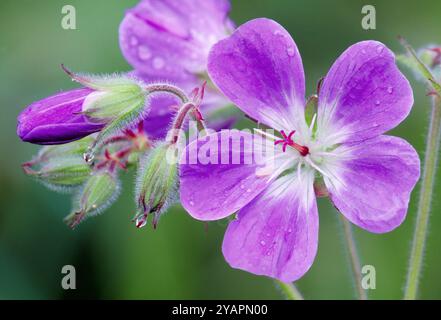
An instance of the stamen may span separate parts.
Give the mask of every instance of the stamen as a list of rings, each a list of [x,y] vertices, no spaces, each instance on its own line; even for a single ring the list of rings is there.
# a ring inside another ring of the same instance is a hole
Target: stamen
[[[287,136],[283,129],[280,132],[283,138],[283,139],[278,140],[274,141],[275,146],[276,145],[280,143],[284,144],[283,145],[282,148],[283,152],[286,152],[286,147],[289,146],[297,150],[304,157],[309,154],[309,148],[305,146],[300,145],[296,143],[292,140],[292,136],[294,135],[295,131],[296,130],[291,131]]]

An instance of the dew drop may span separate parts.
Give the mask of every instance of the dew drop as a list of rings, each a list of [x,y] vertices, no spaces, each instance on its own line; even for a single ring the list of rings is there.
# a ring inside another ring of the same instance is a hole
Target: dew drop
[[[152,54],[151,53],[150,49],[147,46],[143,45],[138,47],[138,55],[140,59],[145,61],[146,60],[150,59]]]
[[[131,46],[136,46],[138,44],[138,40],[137,37],[133,36],[131,36],[129,42]]]
[[[289,47],[288,46],[287,51],[288,56],[292,57],[293,55],[294,57],[295,51],[294,47]]]
[[[246,187],[244,185],[240,185],[240,189],[244,189]]]
[[[387,90],[388,93],[391,94],[393,93],[393,88],[392,87],[388,87]]]
[[[290,227],[287,231],[289,234],[292,233],[292,229]]]
[[[142,228],[147,225],[147,220],[145,216],[142,216],[136,219],[136,227],[138,228]]]
[[[375,103],[375,105],[378,105],[376,106],[380,105],[380,101],[378,100],[376,100]]]
[[[247,189],[246,192],[250,193],[252,190],[251,189]]]
[[[265,246],[266,242],[263,240],[259,242],[261,243],[260,244],[263,246]]]
[[[158,70],[162,69],[165,65],[165,63],[164,59],[160,58],[161,57],[156,57],[155,59],[154,57],[153,63],[153,67]]]
[[[195,202],[191,201],[188,203],[192,206],[195,204],[193,203]]]
[[[384,50],[384,46],[380,45],[378,46],[377,46],[376,50],[378,54],[381,54],[383,51]]]
[[[276,30],[272,33],[276,36],[283,36],[283,34],[280,30]]]

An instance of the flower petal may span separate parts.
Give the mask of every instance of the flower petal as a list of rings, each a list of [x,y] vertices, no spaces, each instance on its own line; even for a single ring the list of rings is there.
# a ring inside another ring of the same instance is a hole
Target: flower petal
[[[180,196],[182,205],[194,218],[202,220],[215,220],[223,218],[235,212],[244,206],[263,190],[267,187],[267,182],[271,176],[271,172],[263,174],[259,173],[269,164],[272,149],[269,145],[267,150],[262,150],[261,140],[255,135],[235,130],[231,130],[212,134],[194,141],[188,145],[181,160],[180,171]],[[212,161],[206,159],[207,154]]]
[[[299,116],[303,117],[305,89],[304,73],[301,58],[295,43],[287,31],[275,21],[263,18],[259,18],[248,22],[239,27],[230,37],[221,41],[214,45],[209,55],[208,70],[211,78],[221,91],[249,116],[277,130],[285,129],[290,131],[295,129],[296,120]]]
[[[396,66],[394,53],[381,43],[376,41],[363,41],[351,46],[337,59],[324,80],[319,93],[318,114],[317,125],[319,129],[318,133],[321,140],[330,139],[333,143],[337,143],[358,141],[377,136],[393,128],[406,118],[413,104],[413,93],[408,81]]]
[[[150,75],[165,78],[185,77],[186,72],[197,73],[206,71],[206,63],[209,50],[214,43],[226,36],[231,24],[227,16],[230,6],[227,0],[143,0],[127,12],[119,28],[121,50],[129,63],[136,69]]]
[[[325,182],[333,203],[343,215],[356,225],[371,232],[380,233],[391,231],[401,224],[406,215],[411,192],[420,176],[420,161],[418,155],[412,146],[404,140],[396,137],[383,135],[355,145],[342,147],[349,150],[351,158],[337,163],[331,171],[338,180],[338,182],[325,178]]]
[[[259,275],[265,275],[286,282],[291,282],[300,278],[308,271],[314,260],[317,251],[318,241],[318,215],[316,201],[313,189],[314,172],[310,171],[301,173],[301,181],[296,174],[285,175],[274,182],[263,192],[238,213],[237,219],[231,222],[226,232],[223,244],[223,253],[227,261],[232,267],[244,270]]]

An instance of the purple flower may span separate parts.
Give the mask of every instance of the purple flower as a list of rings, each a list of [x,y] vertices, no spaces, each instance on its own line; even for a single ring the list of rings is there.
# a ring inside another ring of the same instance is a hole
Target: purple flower
[[[133,8],[127,11],[119,29],[121,50],[129,63],[139,72],[157,79],[187,79],[206,72],[207,58],[211,46],[221,39],[226,37],[232,30],[232,23],[227,16],[230,8],[229,1],[225,0],[142,0]]]
[[[233,35],[215,45],[209,56],[208,68],[211,78],[224,94],[249,116],[279,131],[283,138],[269,136],[273,141],[274,151],[272,168],[255,162],[238,164],[180,164],[180,193],[182,204],[194,218],[207,221],[225,218],[239,210],[236,219],[229,224],[223,243],[223,254],[232,267],[290,282],[302,277],[314,261],[318,243],[318,215],[314,185],[315,181],[323,179],[332,202],[345,217],[358,226],[370,232],[381,233],[391,231],[402,223],[406,215],[410,194],[420,176],[420,159],[413,147],[402,139],[384,134],[405,119],[413,105],[413,94],[409,83],[396,66],[394,54],[384,45],[375,41],[362,41],[348,48],[336,61],[325,78],[319,92],[317,113],[309,123],[305,119],[305,83],[302,62],[296,45],[287,31],[273,20],[257,19],[240,26]],[[237,148],[224,148],[218,143],[221,133],[216,133],[203,140],[195,141],[188,145],[187,154],[193,149],[217,147],[214,158],[231,159],[235,157],[241,159],[253,152],[251,145],[244,142]],[[232,132],[229,139],[249,138],[251,134]]]
[[[155,81],[169,81],[189,92],[200,86],[207,72],[207,60],[209,51],[213,44],[226,37],[233,30],[234,26],[228,15],[230,5],[228,0],[142,0],[133,8],[127,11],[119,29],[119,37],[121,50],[127,61],[134,67],[136,76],[148,83]],[[148,118],[145,122],[146,131],[151,134],[153,139],[165,137],[168,125],[172,121],[177,101],[171,97],[163,95],[157,98],[153,97],[151,101],[151,110]],[[225,97],[216,90],[208,88],[201,109],[204,115],[208,118],[218,109],[229,104]],[[233,115],[222,121],[211,121],[209,126],[220,128],[229,126],[237,119]]]
[[[83,103],[87,96],[94,91],[87,88],[80,88],[59,93],[33,103],[20,113],[18,117],[17,134],[23,141],[45,145],[65,143],[76,140],[95,132],[99,131],[103,128],[104,124],[91,122],[85,115],[81,114]]]

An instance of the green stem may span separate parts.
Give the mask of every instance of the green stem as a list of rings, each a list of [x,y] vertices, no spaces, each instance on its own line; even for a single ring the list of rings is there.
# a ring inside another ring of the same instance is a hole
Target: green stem
[[[275,280],[276,285],[279,287],[288,300],[304,300],[303,296],[302,295],[294,284],[290,283],[285,283],[278,280]]]
[[[431,115],[423,168],[423,175],[421,185],[421,192],[420,194],[414,234],[412,245],[409,267],[405,291],[404,299],[411,300],[416,299],[421,271],[427,234],[429,217],[431,206],[435,177],[436,175],[441,133],[441,99],[438,95],[433,98]]]
[[[356,288],[359,300],[367,300],[367,296],[366,292],[363,288],[362,285],[361,264],[354,237],[351,224],[343,215],[340,215],[342,220],[345,238],[347,246],[349,253],[353,278],[354,287]]]

